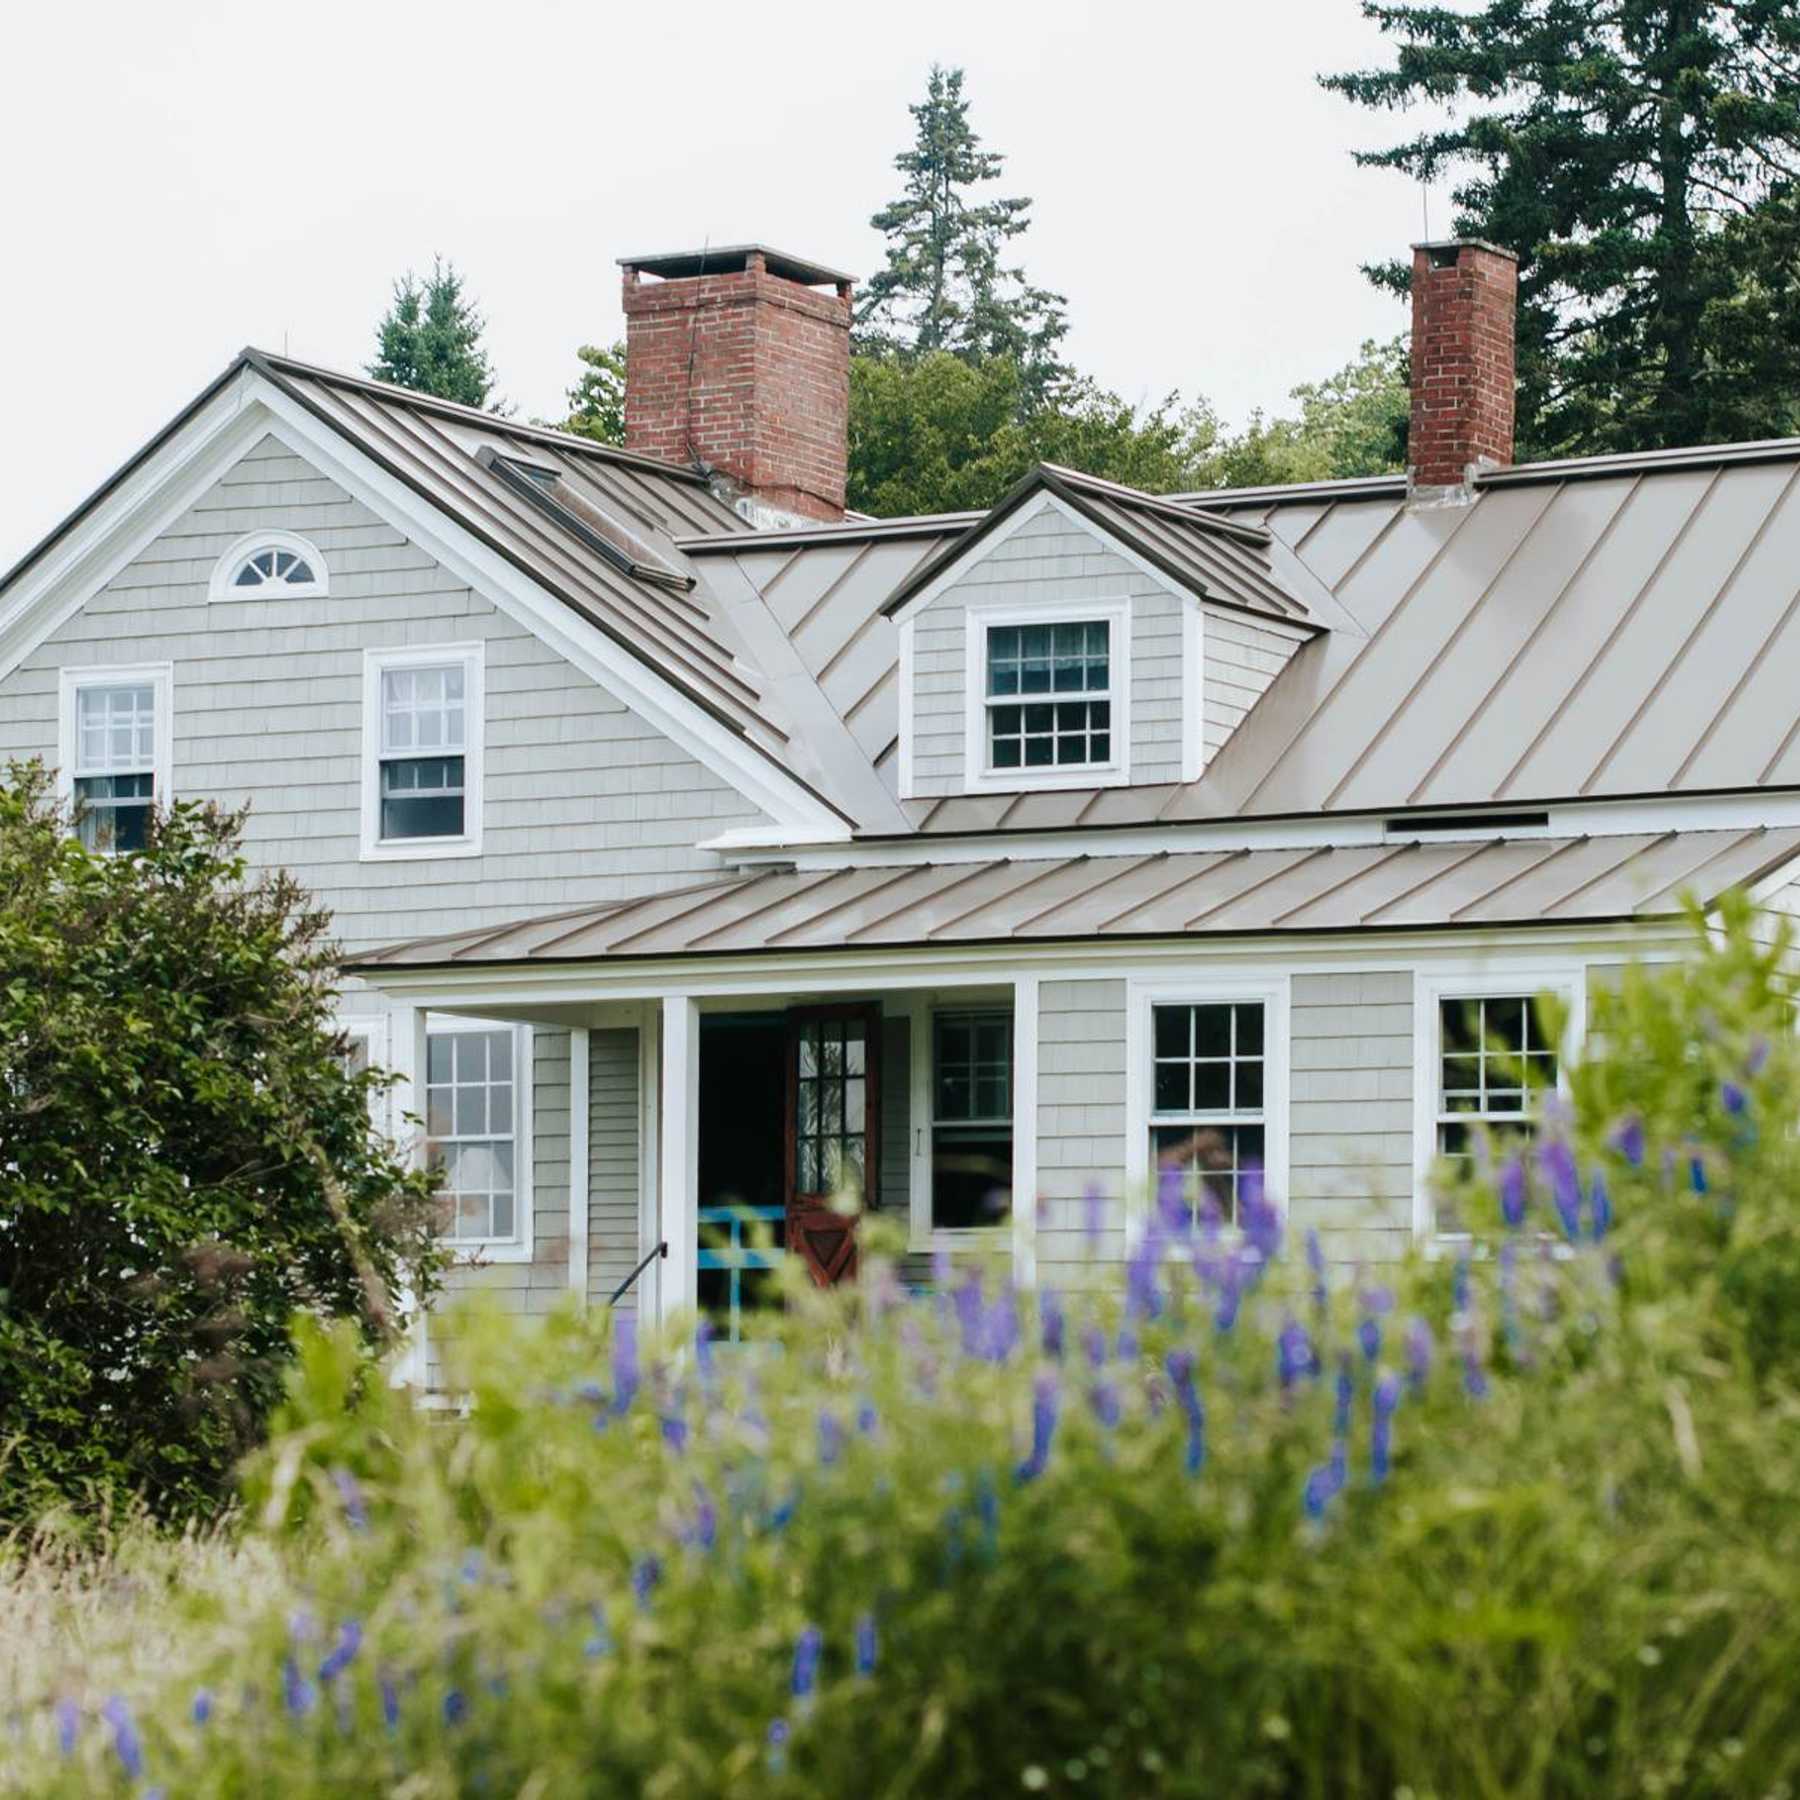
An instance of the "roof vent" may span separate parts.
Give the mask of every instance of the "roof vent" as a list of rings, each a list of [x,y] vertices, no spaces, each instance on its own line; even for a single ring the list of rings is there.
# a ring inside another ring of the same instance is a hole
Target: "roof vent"
[[[1385,820],[1385,831],[1389,838],[1410,838],[1439,835],[1489,836],[1508,831],[1531,831],[1547,829],[1549,821],[1547,811],[1517,811],[1516,812],[1454,813],[1391,816]]]

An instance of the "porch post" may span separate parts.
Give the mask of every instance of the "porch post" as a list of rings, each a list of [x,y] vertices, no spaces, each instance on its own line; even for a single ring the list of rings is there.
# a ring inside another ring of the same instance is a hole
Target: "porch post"
[[[1014,1280],[1020,1287],[1035,1287],[1037,1278],[1039,1008],[1039,977],[1021,974],[1014,982],[1013,1061],[1013,1169],[1012,1254]]]
[[[588,1304],[590,1220],[590,1032],[587,1026],[571,1027],[569,1073],[570,1092],[568,1228],[569,1283],[584,1311]]]
[[[425,1121],[427,1114],[427,1013],[422,1008],[407,1006],[397,1012],[393,1036],[396,1071],[401,1077],[394,1091],[403,1114],[416,1115],[421,1124],[404,1128],[409,1136],[398,1147],[405,1158],[421,1168],[425,1161]],[[405,1346],[393,1363],[390,1378],[394,1386],[408,1386],[423,1392],[429,1388],[429,1356],[427,1315],[407,1286],[397,1297],[397,1303],[410,1316]]]
[[[669,1247],[661,1288],[662,1317],[666,1318],[697,1305],[699,1016],[697,1001],[690,995],[665,995],[662,1001],[662,1044],[660,1084],[660,1168],[662,1230]]]

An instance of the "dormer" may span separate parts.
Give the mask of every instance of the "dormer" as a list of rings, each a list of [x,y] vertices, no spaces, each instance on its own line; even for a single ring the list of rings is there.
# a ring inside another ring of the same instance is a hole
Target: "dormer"
[[[1271,536],[1260,528],[1049,465],[1040,465],[969,531],[927,559],[886,604],[900,637],[900,797],[904,799],[1195,781],[1294,653],[1321,625],[1271,567]]]

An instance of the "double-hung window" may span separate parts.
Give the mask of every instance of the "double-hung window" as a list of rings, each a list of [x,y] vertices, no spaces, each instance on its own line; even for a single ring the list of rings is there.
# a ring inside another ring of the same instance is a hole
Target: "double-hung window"
[[[1108,618],[987,626],[985,659],[987,768],[990,772],[1066,770],[1109,766],[1114,760],[1113,678],[1114,656]]]
[[[1227,1222],[1237,1222],[1246,1174],[1265,1169],[1267,1157],[1265,1003],[1259,999],[1153,1005],[1151,1012],[1152,1067],[1150,1125],[1152,1167],[1159,1184],[1166,1170],[1180,1170],[1189,1207],[1197,1209],[1207,1195]]]
[[[1557,1046],[1546,1030],[1536,1000],[1524,994],[1439,997],[1437,1153],[1465,1172],[1473,1165],[1473,1133],[1481,1127],[1531,1133],[1534,1096],[1558,1085],[1559,1061]]]
[[[94,848],[129,853],[145,847],[152,810],[168,793],[171,681],[168,664],[124,669],[64,670],[62,700],[62,770],[67,798],[73,806],[81,839]]]
[[[450,1025],[433,1022],[426,1035],[426,1129],[428,1166],[443,1170],[443,1236],[454,1245],[469,1247],[516,1247],[524,1242],[529,1210],[528,1173],[523,1128],[523,1063],[530,1039],[518,1026],[477,1023]]]
[[[1013,1020],[1009,1009],[939,1011],[932,1016],[930,1208],[932,1230],[965,1230],[1000,1224],[1010,1213],[1013,1157]]]
[[[480,830],[483,693],[481,652],[478,645],[421,650],[369,652],[366,670],[364,852],[368,857],[469,854],[479,849]]]

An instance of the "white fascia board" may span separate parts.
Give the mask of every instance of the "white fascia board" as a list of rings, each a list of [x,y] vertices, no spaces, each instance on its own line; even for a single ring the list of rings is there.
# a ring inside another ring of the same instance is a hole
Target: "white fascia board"
[[[819,799],[788,778],[778,766],[495,551],[273,385],[257,377],[258,397],[280,423],[275,435],[408,536],[454,574],[698,760],[772,818],[781,832],[805,831],[823,842],[849,839],[850,826]]]

